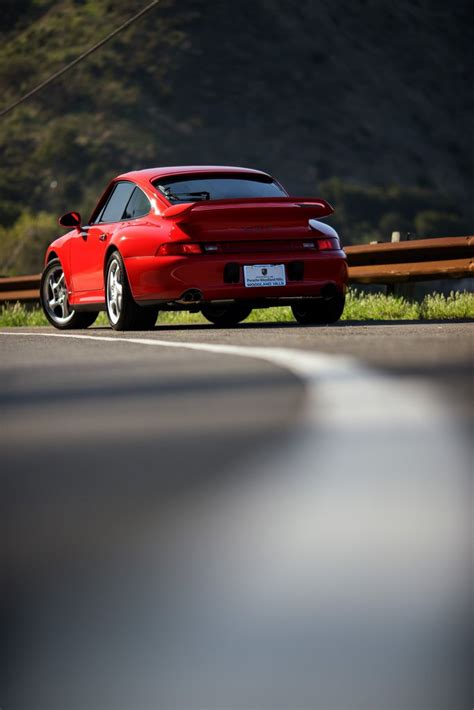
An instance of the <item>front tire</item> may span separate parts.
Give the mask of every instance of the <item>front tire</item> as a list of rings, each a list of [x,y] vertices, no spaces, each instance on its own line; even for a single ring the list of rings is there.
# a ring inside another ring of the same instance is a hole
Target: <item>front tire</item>
[[[57,329],[83,329],[92,325],[98,316],[98,312],[76,312],[70,305],[68,299],[68,291],[64,273],[60,260],[56,257],[48,263],[42,275],[40,289],[40,301],[45,315],[49,322]]]
[[[106,309],[109,322],[112,328],[119,331],[128,330],[151,330],[157,321],[158,311],[157,307],[141,307],[135,301],[131,293],[122,257],[116,250],[110,256],[107,263],[105,275]]]
[[[345,297],[342,293],[328,300],[314,301],[310,300],[301,302],[301,304],[292,306],[292,311],[294,316],[298,323],[305,325],[321,325],[334,323],[339,320],[343,312],[345,304]]]
[[[202,313],[207,320],[216,325],[222,327],[228,327],[235,326],[249,316],[253,309],[243,304],[238,303],[223,307],[210,305],[202,308]]]

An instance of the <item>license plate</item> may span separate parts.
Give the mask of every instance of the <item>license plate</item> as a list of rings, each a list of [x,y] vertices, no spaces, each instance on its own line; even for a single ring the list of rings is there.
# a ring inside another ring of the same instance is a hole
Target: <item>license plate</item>
[[[285,286],[286,284],[285,268],[283,264],[278,265],[244,265],[244,282],[246,287],[266,287]]]

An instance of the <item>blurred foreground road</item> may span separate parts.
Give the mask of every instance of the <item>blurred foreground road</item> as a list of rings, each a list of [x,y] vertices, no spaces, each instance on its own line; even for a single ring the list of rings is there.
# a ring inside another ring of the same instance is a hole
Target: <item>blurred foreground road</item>
[[[101,327],[73,333],[81,338],[62,337],[50,328],[0,332],[1,604],[0,707],[5,710],[38,708],[52,710],[185,710],[454,710],[472,707],[472,574],[471,561],[473,324],[354,324],[317,328],[249,324],[229,331],[205,326],[157,326],[153,332],[119,334]]]

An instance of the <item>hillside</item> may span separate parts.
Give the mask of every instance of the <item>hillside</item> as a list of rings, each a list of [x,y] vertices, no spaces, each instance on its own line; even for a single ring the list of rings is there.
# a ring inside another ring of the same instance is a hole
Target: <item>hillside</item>
[[[437,0],[382,2],[375,0],[301,0],[297,5],[283,0],[241,0],[237,3],[195,0],[164,0],[156,9],[0,122],[0,271],[39,268],[43,244],[54,234],[53,216],[73,208],[89,213],[99,192],[115,173],[133,168],[182,163],[222,163],[253,166],[275,173],[292,193],[321,194],[336,203],[335,225],[343,229],[346,242],[385,237],[393,227],[408,231],[462,233],[472,224],[473,106],[471,81],[472,51],[470,4],[464,0],[447,5]],[[6,0],[2,5],[0,80],[3,107],[92,45],[146,4],[143,0],[100,2],[93,0]]]

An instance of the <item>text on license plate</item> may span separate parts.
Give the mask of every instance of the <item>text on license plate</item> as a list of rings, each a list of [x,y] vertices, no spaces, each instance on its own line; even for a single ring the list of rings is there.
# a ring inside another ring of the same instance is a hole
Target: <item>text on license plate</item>
[[[246,287],[262,287],[285,286],[286,284],[285,268],[283,264],[273,265],[263,264],[265,265],[246,265],[243,267],[244,271],[244,283]]]

